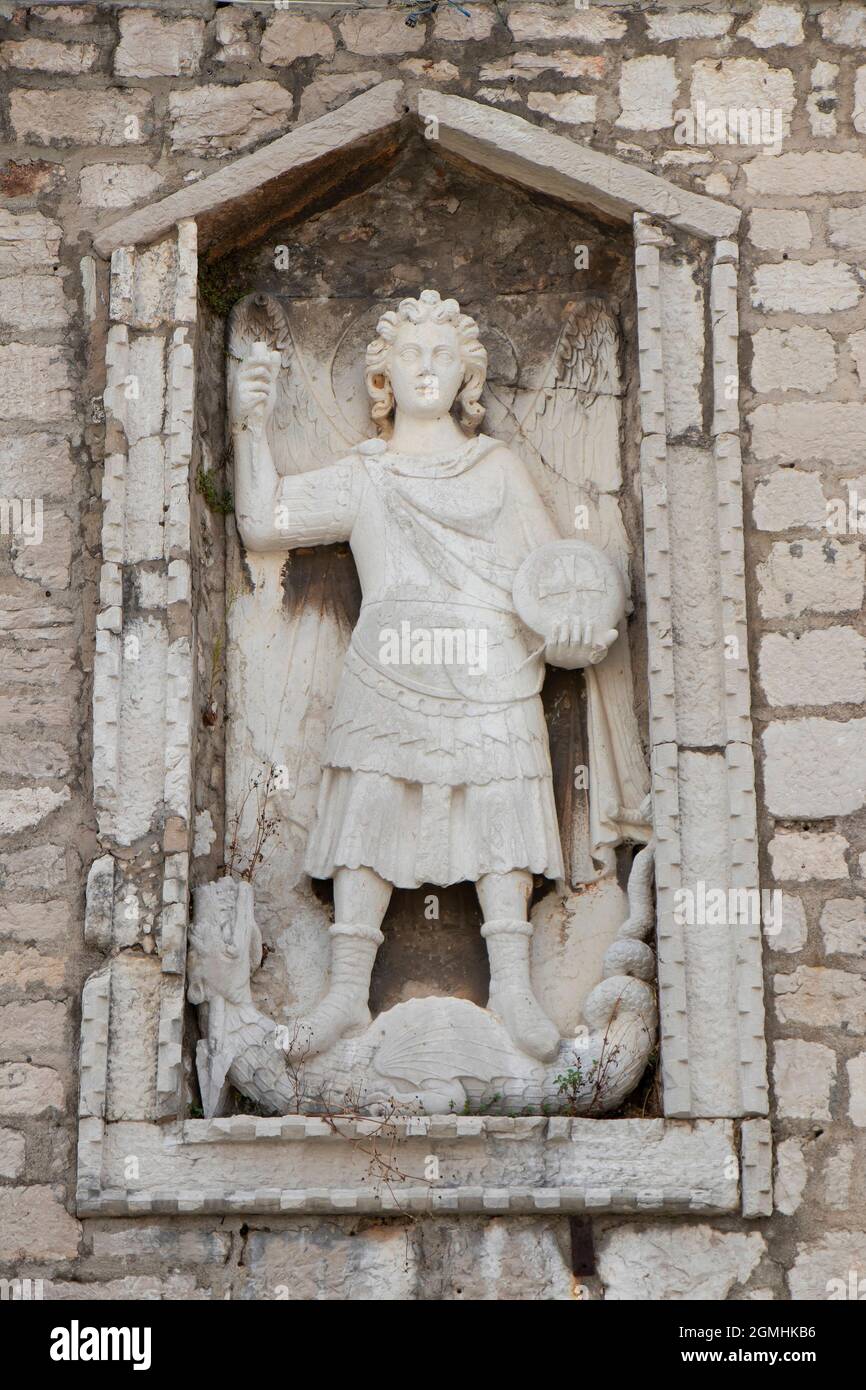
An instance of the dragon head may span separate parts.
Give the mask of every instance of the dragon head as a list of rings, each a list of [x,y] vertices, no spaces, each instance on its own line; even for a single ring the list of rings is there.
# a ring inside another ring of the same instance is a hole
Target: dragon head
[[[220,998],[234,1005],[250,1003],[250,977],[261,961],[262,943],[260,931],[255,921],[253,890],[250,884],[226,878],[196,887],[188,963],[188,999],[198,1005]]]

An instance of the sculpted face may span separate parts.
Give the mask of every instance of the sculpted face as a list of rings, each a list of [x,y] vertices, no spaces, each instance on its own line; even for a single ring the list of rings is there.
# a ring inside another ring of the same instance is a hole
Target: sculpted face
[[[401,322],[389,353],[388,371],[397,408],[403,415],[413,418],[437,418],[449,412],[463,382],[464,370],[457,333],[452,325],[427,322],[417,324]]]

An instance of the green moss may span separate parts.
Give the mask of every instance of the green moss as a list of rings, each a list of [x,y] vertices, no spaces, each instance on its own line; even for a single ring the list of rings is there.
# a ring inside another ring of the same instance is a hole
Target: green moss
[[[232,493],[220,483],[212,471],[206,471],[200,464],[196,476],[196,490],[202,497],[210,510],[221,515],[229,515],[234,513]]]
[[[200,293],[204,301],[212,311],[222,317],[226,316],[237,301],[252,290],[253,261],[249,254],[231,253],[212,263],[201,259],[198,280]]]

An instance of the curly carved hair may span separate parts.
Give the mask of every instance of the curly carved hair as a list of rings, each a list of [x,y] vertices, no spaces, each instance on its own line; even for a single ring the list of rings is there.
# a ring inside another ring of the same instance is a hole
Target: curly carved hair
[[[477,430],[486,411],[479,401],[487,377],[487,353],[480,341],[478,325],[472,317],[461,313],[459,303],[453,299],[442,300],[437,290],[423,290],[417,299],[409,298],[402,300],[396,311],[387,311],[377,323],[377,337],[367,346],[365,380],[372,403],[371,414],[376,424],[385,425],[391,420],[394,408],[394,397],[387,369],[387,356],[401,322],[449,324],[455,328],[464,369],[463,383],[456,399],[460,412],[461,423],[469,430]]]

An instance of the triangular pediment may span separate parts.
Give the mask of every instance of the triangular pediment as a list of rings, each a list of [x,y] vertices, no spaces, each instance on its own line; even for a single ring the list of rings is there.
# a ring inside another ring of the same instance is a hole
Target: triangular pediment
[[[119,247],[152,242],[186,219],[197,220],[200,247],[215,249],[247,228],[260,228],[276,209],[305,215],[317,209],[325,195],[344,195],[376,178],[375,170],[416,126],[442,150],[523,187],[626,223],[639,212],[704,238],[728,237],[736,233],[740,211],[570,138],[555,135],[519,116],[461,97],[423,89],[410,100],[400,80],[379,84],[337,109],[299,127],[189,186],[120,218],[94,236],[94,251],[106,257]]]

